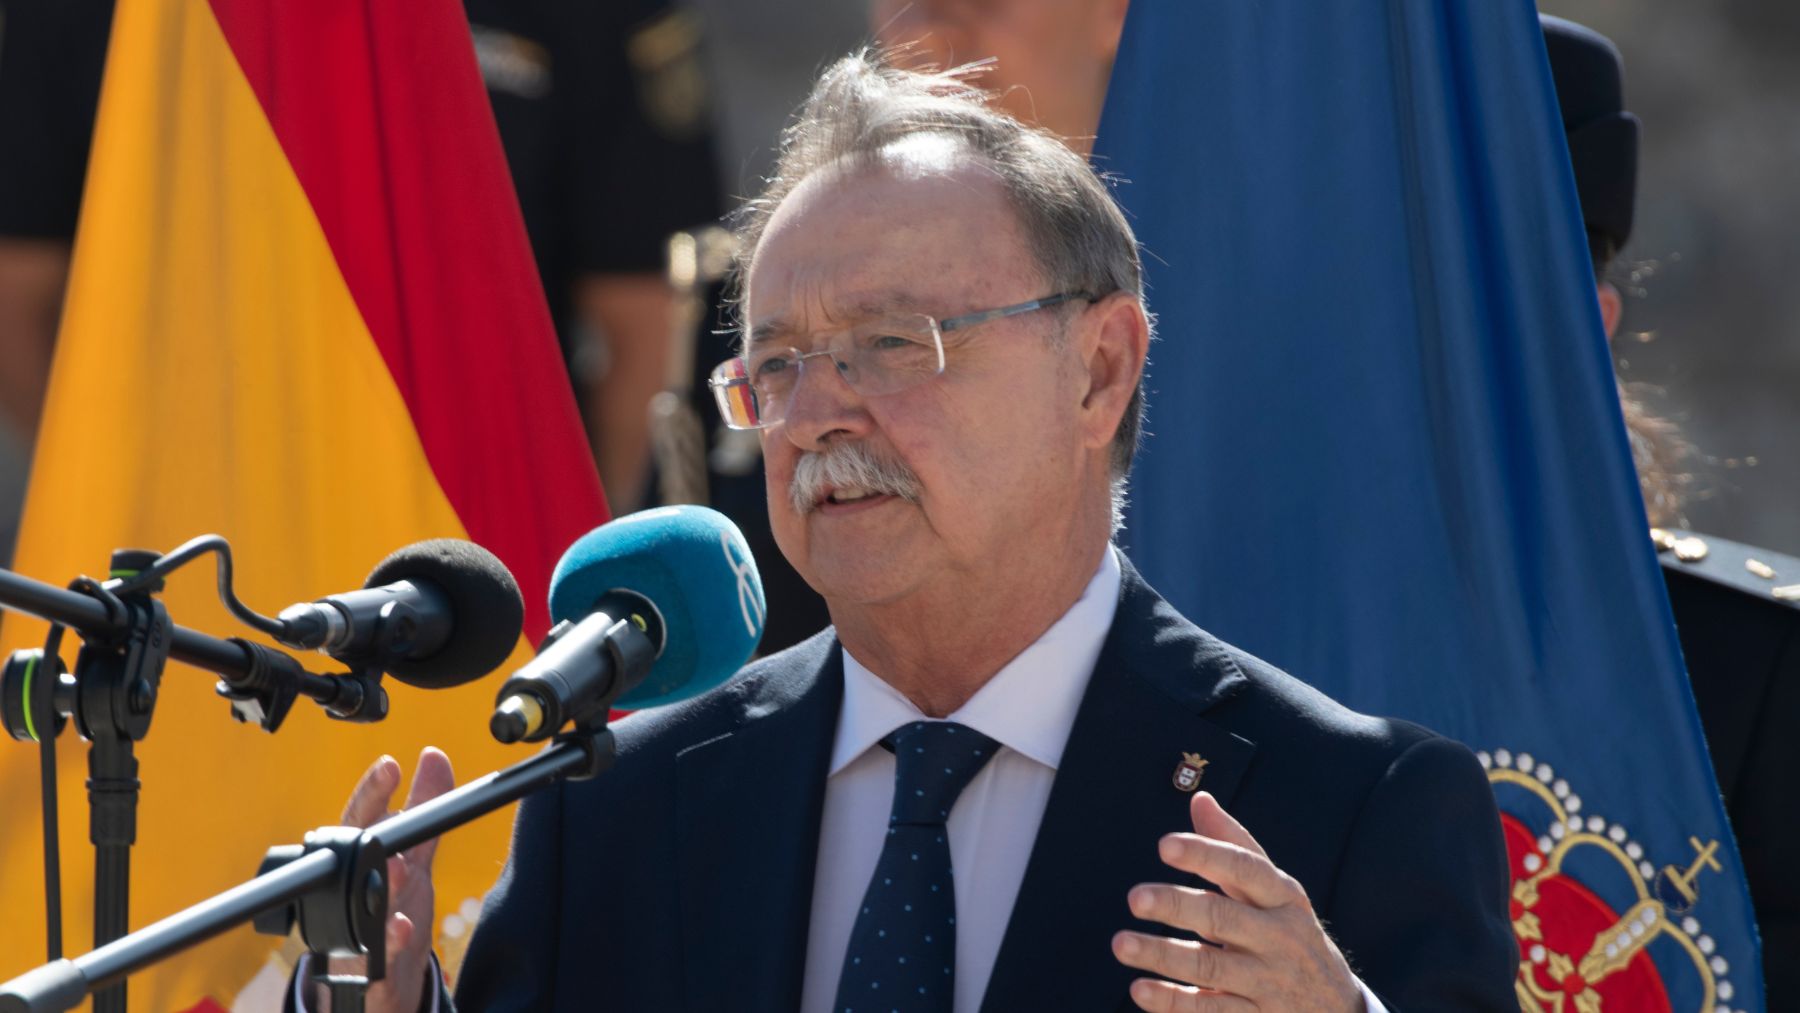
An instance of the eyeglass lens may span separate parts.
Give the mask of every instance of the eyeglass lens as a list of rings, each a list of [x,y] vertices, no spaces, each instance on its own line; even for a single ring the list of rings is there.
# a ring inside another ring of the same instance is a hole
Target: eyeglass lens
[[[782,420],[807,360],[828,356],[840,378],[853,390],[866,397],[895,393],[942,372],[945,361],[936,323],[927,315],[908,315],[867,321],[835,336],[824,347],[809,353],[790,347],[763,347],[721,364],[713,371],[711,384],[721,412],[730,427],[744,429],[762,428]]]

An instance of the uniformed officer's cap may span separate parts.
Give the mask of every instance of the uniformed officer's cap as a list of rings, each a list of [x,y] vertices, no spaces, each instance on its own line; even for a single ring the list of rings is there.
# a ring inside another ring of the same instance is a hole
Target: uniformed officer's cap
[[[1574,170],[1583,219],[1591,238],[1606,240],[1608,255],[1623,247],[1631,232],[1634,206],[1639,124],[1637,118],[1624,109],[1622,98],[1622,59],[1610,39],[1584,26],[1548,15],[1539,15]]]

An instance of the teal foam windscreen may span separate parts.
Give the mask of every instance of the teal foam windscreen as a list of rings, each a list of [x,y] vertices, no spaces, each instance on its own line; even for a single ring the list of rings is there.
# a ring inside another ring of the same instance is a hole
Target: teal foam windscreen
[[[553,622],[582,619],[608,591],[628,591],[648,599],[661,615],[665,634],[663,648],[647,678],[616,701],[619,708],[634,709],[663,705],[696,696],[725,682],[747,661],[762,636],[766,612],[762,583],[745,539],[734,523],[719,512],[699,506],[674,506],[647,510],[614,519],[577,540],[557,563],[550,585],[549,606]]]

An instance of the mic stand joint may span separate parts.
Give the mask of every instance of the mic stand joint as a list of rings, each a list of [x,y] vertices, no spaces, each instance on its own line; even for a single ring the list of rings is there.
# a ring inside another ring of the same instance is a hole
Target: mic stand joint
[[[253,918],[254,929],[264,934],[287,935],[296,921],[311,954],[311,979],[330,988],[333,1010],[357,1013],[363,1008],[364,995],[369,985],[385,977],[385,928],[389,888],[385,877],[386,859],[390,853],[376,831],[352,827],[320,827],[307,834],[302,845],[278,846],[267,851],[258,875],[268,874],[316,851],[330,851],[337,857],[335,877],[299,896],[295,901],[266,911]],[[331,958],[364,956],[366,964],[363,974],[333,974],[330,965]]]
[[[564,775],[568,781],[584,781],[596,777],[610,769],[616,760],[617,746],[614,734],[606,724],[607,714],[603,709],[599,714],[600,720],[596,726],[579,725],[567,732],[556,736],[553,742],[557,745],[571,745],[580,750],[584,761]]]

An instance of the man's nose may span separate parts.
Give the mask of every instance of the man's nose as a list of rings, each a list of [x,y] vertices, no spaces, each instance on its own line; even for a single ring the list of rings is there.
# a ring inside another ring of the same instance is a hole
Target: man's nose
[[[818,450],[831,438],[838,435],[861,435],[871,427],[864,398],[853,389],[832,357],[822,350],[802,356],[797,363],[799,374],[789,399],[783,418],[783,428],[788,439],[804,450]]]

